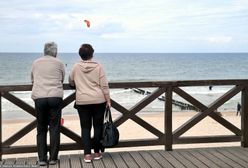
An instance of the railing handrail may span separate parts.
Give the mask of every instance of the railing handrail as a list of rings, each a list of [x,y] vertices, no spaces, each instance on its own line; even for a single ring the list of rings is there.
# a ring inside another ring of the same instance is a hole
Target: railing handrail
[[[118,81],[110,82],[109,85],[110,88],[133,88],[138,87],[142,88],[147,87],[161,87],[172,86],[176,87],[191,86],[201,86],[220,85],[243,85],[248,83],[248,79],[222,79],[220,80],[186,80],[158,81],[134,81],[130,82],[124,81]],[[32,84],[21,84],[19,85],[0,85],[0,92],[13,91],[31,91],[32,87]],[[70,90],[72,89],[68,83],[64,83],[63,85],[63,89],[66,90]]]

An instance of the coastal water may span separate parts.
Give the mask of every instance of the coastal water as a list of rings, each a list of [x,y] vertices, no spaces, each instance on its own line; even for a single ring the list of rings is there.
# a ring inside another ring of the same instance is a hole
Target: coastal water
[[[109,81],[152,81],[185,80],[221,79],[247,79],[248,53],[96,53],[94,59],[101,63],[104,67]],[[0,53],[0,85],[25,84],[31,84],[30,79],[30,70],[33,61],[43,55],[40,53]],[[206,85],[205,87],[186,87],[182,88],[194,97],[201,101],[203,104],[207,105],[226,92],[232,86],[213,86],[211,92]],[[118,102],[127,108],[129,108],[144,97],[144,95],[137,94],[131,89],[111,89],[111,97]],[[17,107],[3,98],[3,118],[7,119],[12,118],[25,118],[30,116]],[[59,53],[58,57],[64,62],[66,69],[66,74],[65,83],[67,83],[68,76],[74,63],[80,60],[80,57],[75,53]],[[239,94],[233,98],[222,106],[217,110],[224,111],[235,111],[237,102],[240,101],[240,94]],[[151,112],[152,111],[161,111],[164,107],[164,102],[156,100],[143,111]],[[30,97],[30,92],[14,92],[15,95],[33,106],[33,102]],[[63,110],[63,114],[74,114],[75,110],[70,106]],[[174,93],[173,99],[180,101],[185,102],[182,98],[175,94]],[[179,111],[178,107],[173,107],[173,111]],[[66,91],[65,96],[71,93],[73,91]]]

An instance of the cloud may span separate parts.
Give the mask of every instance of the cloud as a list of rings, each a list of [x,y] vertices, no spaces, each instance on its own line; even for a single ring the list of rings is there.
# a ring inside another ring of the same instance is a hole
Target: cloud
[[[220,44],[229,43],[232,41],[232,37],[226,36],[222,36],[224,37],[209,37],[208,36],[207,41],[211,43],[216,43]]]
[[[205,0],[207,1],[191,0],[182,1],[176,0],[158,0],[154,1],[142,0],[121,0],[117,1],[113,0],[96,0],[92,1],[80,0],[45,0],[34,2],[30,0],[10,0],[8,1],[0,1],[0,36],[13,41],[17,40],[17,38],[35,38],[40,41],[49,37],[57,40],[74,39],[72,38],[91,40],[99,43],[107,39],[114,42],[125,40],[126,41],[132,41],[140,48],[145,45],[143,41],[147,40],[154,41],[158,40],[161,44],[155,44],[158,45],[168,46],[171,44],[176,44],[180,42],[189,43],[191,39],[203,49],[206,42],[211,43],[227,44],[237,39],[243,41],[248,28],[247,18],[248,19],[248,0],[231,0],[219,1]],[[89,19],[91,22],[91,28],[87,28],[82,20]],[[2,38],[1,44],[5,43]]]

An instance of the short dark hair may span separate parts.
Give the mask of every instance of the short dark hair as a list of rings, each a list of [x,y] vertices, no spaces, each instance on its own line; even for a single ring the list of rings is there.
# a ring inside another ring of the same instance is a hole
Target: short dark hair
[[[88,60],[92,58],[93,56],[94,51],[93,47],[89,44],[82,44],[80,48],[79,49],[79,54],[83,61],[84,60]]]

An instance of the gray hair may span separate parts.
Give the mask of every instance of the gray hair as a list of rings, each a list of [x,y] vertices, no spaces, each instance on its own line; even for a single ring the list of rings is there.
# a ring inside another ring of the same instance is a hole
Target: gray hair
[[[57,44],[54,42],[47,42],[49,43],[45,43],[44,50],[44,55],[49,55],[55,57],[57,56]]]

